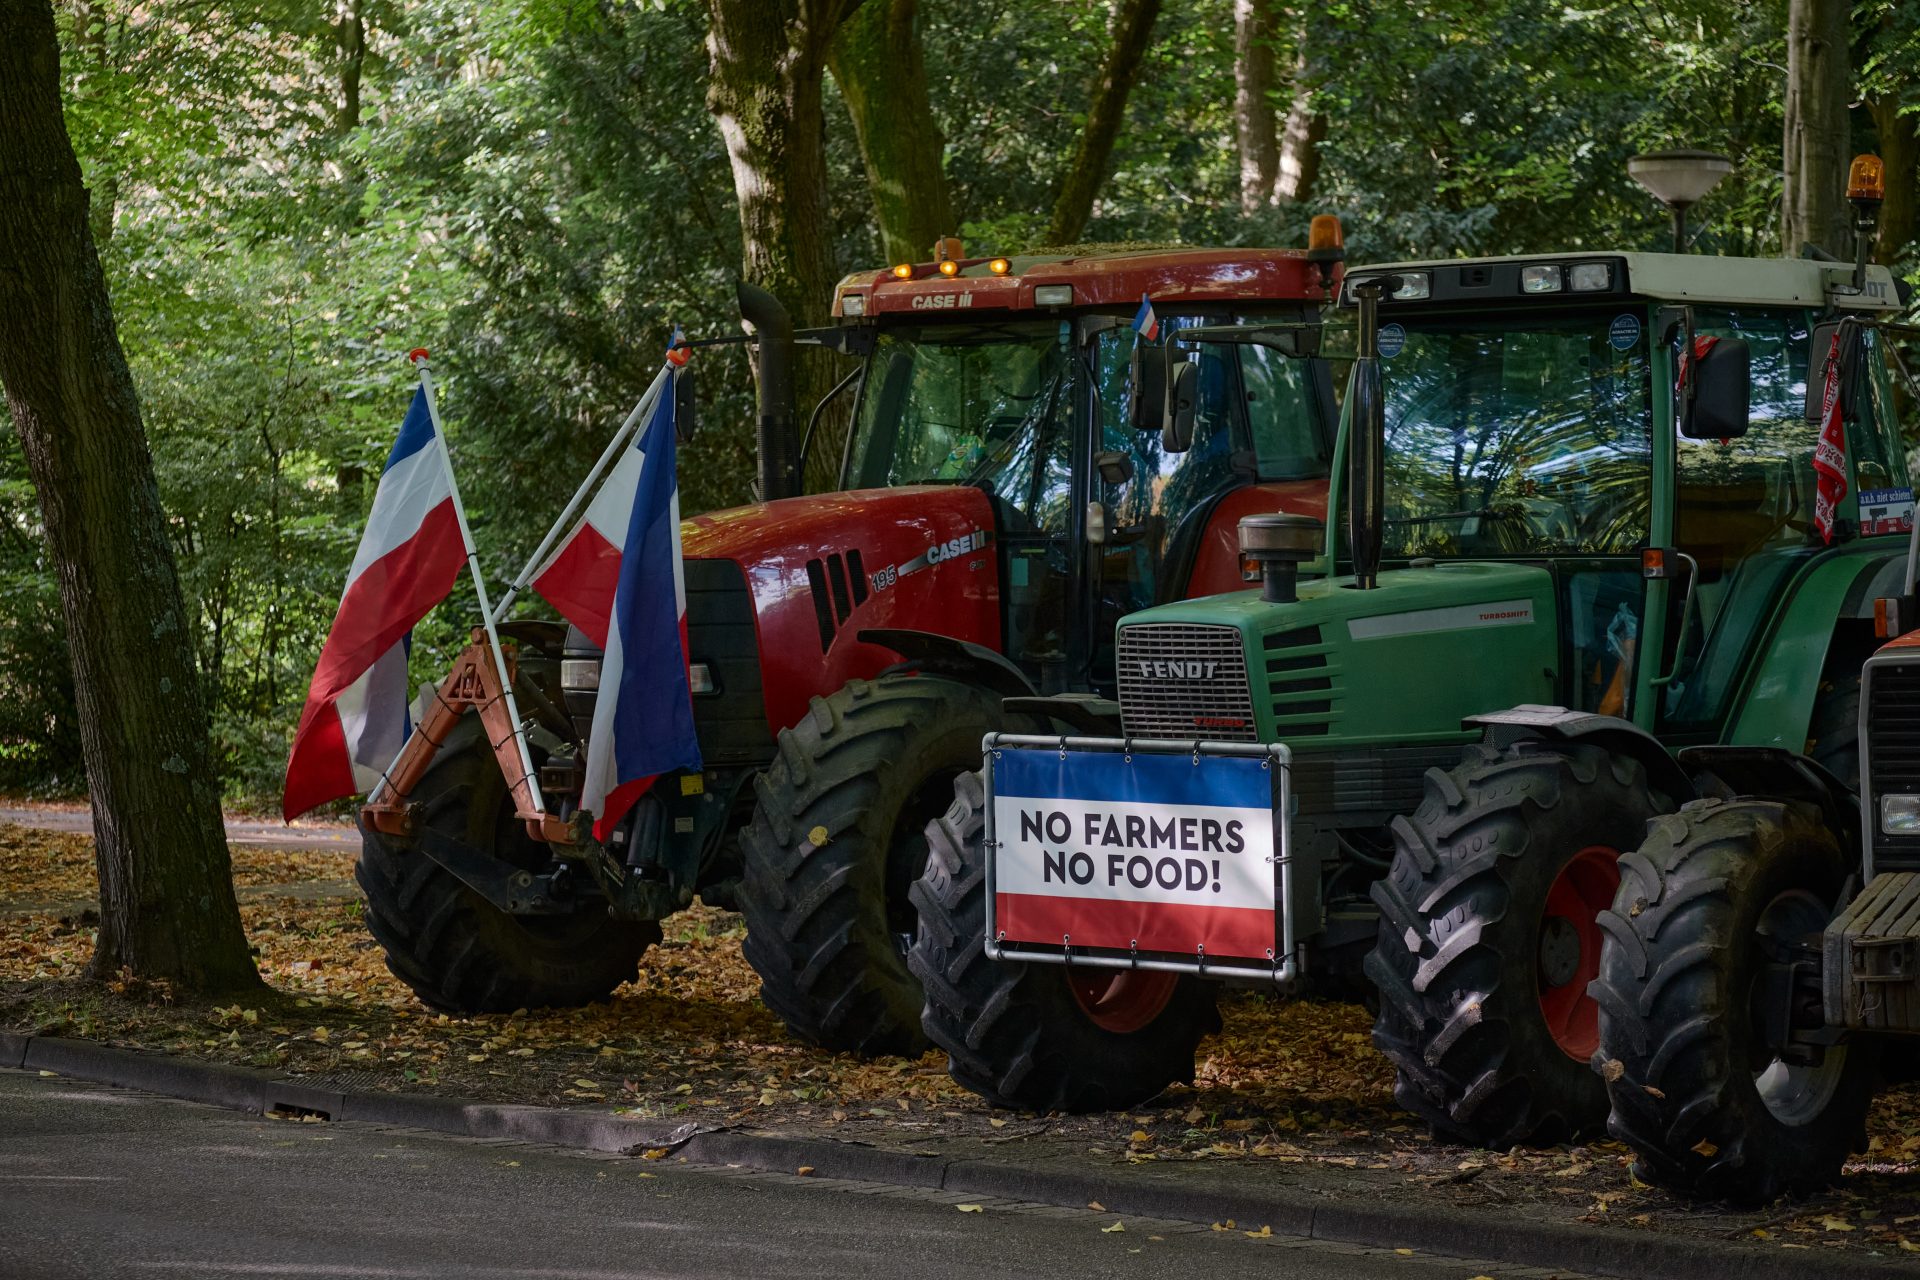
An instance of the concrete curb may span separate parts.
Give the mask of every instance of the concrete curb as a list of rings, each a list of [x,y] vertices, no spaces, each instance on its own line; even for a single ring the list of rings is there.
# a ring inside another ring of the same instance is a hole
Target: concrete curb
[[[790,1173],[808,1165],[819,1177],[883,1183],[1073,1207],[1097,1201],[1109,1212],[1200,1222],[1234,1220],[1242,1227],[1270,1226],[1275,1234],[1532,1266],[1567,1268],[1640,1280],[1856,1280],[1875,1274],[1916,1274],[1916,1269],[1895,1262],[1824,1258],[1809,1251],[1761,1251],[1738,1244],[1675,1239],[1644,1232],[1498,1220],[1470,1212],[1348,1202],[1291,1190],[1226,1191],[1211,1187],[1156,1185],[1146,1178],[1045,1169],[882,1150],[859,1143],[711,1130],[580,1111],[417,1095],[347,1092],[261,1072],[67,1039],[0,1033],[0,1067],[41,1071],[256,1113],[293,1109],[337,1120],[607,1152],[668,1148],[690,1164]]]

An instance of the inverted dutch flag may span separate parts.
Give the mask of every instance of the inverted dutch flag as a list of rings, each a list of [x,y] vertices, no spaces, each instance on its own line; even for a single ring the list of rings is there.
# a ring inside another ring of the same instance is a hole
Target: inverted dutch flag
[[[408,737],[407,649],[412,627],[449,594],[467,555],[442,437],[435,429],[424,389],[417,390],[381,475],[371,514],[347,579],[345,591],[319,659],[293,743],[283,793],[283,814],[288,820],[337,798],[371,790]]]
[[[685,595],[677,488],[675,398],[665,379],[645,428],[614,469],[593,506],[607,503],[608,527],[621,529],[616,584],[600,640],[603,651],[601,678],[588,744],[581,808],[596,815],[595,836],[603,841],[658,775],[677,769],[700,770],[703,764],[693,722],[686,644]]]
[[[1160,334],[1160,324],[1148,294],[1143,293],[1140,306],[1132,323],[1133,330],[1147,341],[1158,341]]]

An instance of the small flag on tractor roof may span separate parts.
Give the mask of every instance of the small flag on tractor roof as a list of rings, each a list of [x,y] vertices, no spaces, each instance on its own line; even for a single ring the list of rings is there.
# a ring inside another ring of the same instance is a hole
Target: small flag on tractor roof
[[[600,682],[585,764],[581,808],[596,815],[595,836],[603,841],[657,776],[675,769],[700,770],[703,763],[693,723],[686,643],[685,594],[677,487],[675,397],[664,379],[663,387],[644,430],[616,467],[594,505],[606,501],[626,507],[618,559],[617,580],[605,626]]]
[[[1820,436],[1814,453],[1813,467],[1817,474],[1813,524],[1825,543],[1832,543],[1837,508],[1848,492],[1844,400],[1841,375],[1845,364],[1841,334],[1849,327],[1843,324],[1835,329],[1825,360]]]
[[[283,792],[283,813],[288,820],[330,801],[372,789],[409,735],[407,652],[412,627],[449,594],[468,554],[442,435],[436,429],[424,386],[417,391],[381,475],[373,507],[333,623],[320,655],[293,744]]]
[[[1147,341],[1158,341],[1160,336],[1160,324],[1148,294],[1143,293],[1140,306],[1132,323],[1133,330]]]

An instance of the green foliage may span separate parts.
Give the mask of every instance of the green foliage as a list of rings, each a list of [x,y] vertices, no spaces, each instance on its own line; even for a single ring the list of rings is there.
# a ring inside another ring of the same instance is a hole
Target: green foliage
[[[701,0],[366,0],[358,121],[341,115],[340,7],[257,0],[212,9],[189,0],[67,0],[62,14],[69,126],[94,193],[95,223],[168,506],[230,790],[249,797],[276,791],[287,742],[388,445],[413,388],[406,350],[432,348],[454,455],[487,572],[498,583],[516,568],[651,375],[675,322],[696,336],[730,333],[741,248],[730,167],[705,101],[706,9]],[[1328,121],[1319,189],[1307,205],[1241,213],[1233,114],[1232,0],[1167,0],[1088,238],[1297,245],[1312,212],[1340,212],[1355,260],[1590,247],[1665,247],[1667,219],[1625,176],[1629,153],[1674,144],[1723,149],[1738,168],[1692,219],[1705,252],[1777,253],[1784,0],[1544,6],[1509,0],[1302,5],[1285,15],[1278,110],[1286,111],[1295,40],[1305,39],[1314,106]],[[924,0],[920,25],[954,203],[972,252],[1035,248],[1103,55],[1112,10],[1107,0]],[[0,454],[0,787],[74,788],[78,741],[52,575],[38,537],[37,510],[10,432]],[[752,389],[745,353],[726,347],[700,354],[701,433],[682,455],[683,503],[690,513],[750,497]],[[1913,4],[1870,0],[1856,7],[1858,88],[1920,109],[1920,19]],[[830,227],[841,266],[872,265],[880,255],[853,129],[827,84]],[[415,678],[434,676],[474,613],[465,587],[417,635]]]

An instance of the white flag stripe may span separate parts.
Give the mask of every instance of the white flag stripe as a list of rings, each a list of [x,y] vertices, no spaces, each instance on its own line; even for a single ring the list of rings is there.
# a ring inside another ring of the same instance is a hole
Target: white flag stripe
[[[350,585],[367,567],[407,542],[417,533],[428,512],[452,496],[439,455],[445,444],[437,430],[431,442],[402,459],[382,475],[365,531],[346,581]]]

